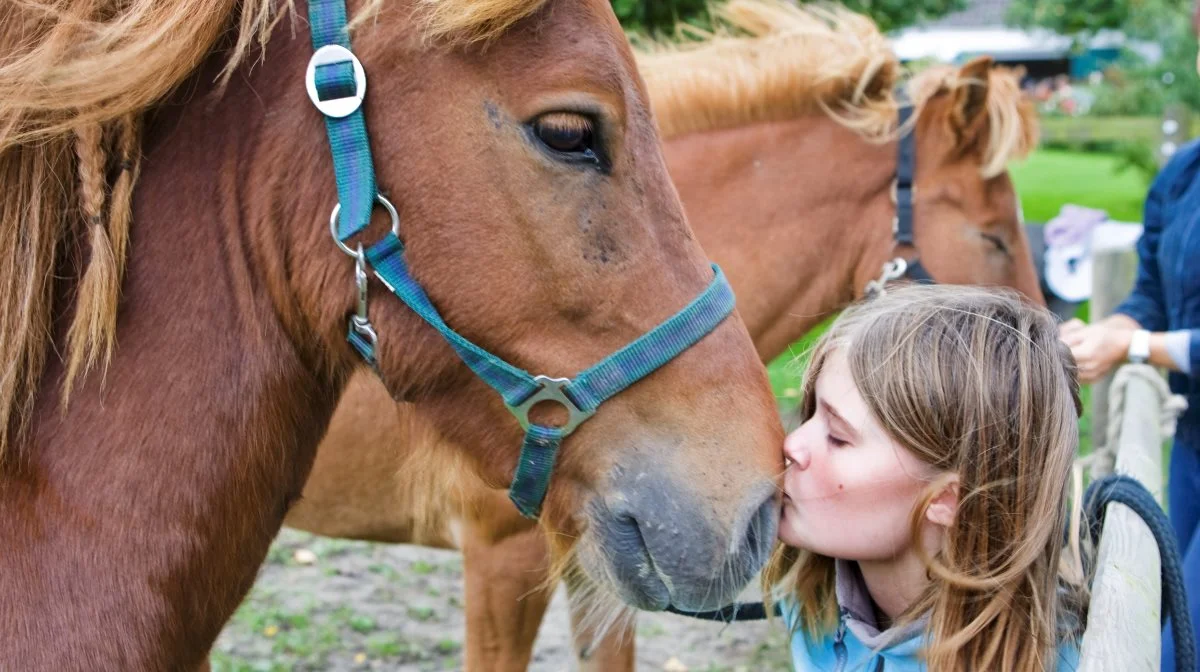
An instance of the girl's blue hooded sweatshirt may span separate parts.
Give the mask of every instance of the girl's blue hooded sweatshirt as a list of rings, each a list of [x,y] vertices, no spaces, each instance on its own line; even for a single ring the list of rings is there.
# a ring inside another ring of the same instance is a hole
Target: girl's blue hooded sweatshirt
[[[797,625],[798,606],[794,599],[783,598],[781,605],[784,620],[792,633],[791,648],[794,667],[798,672],[927,672],[919,653],[925,643],[925,629],[928,623],[928,617],[880,632],[877,625],[871,599],[856,563],[836,560],[836,594],[840,613],[839,626],[835,632],[815,640]],[[1074,672],[1078,666],[1078,649],[1072,644],[1063,644],[1058,651],[1058,662],[1054,672]]]

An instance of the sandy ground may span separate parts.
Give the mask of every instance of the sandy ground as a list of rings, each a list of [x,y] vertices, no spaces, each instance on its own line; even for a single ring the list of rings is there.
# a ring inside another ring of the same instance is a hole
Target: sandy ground
[[[462,557],[457,553],[412,546],[376,544],[326,539],[285,529],[276,541],[253,590],[217,642],[212,659],[217,672],[296,670],[395,670],[412,671],[461,669],[464,632]],[[663,614],[643,614],[638,618],[637,670],[750,671],[790,669],[786,636],[780,623],[740,623],[727,626]],[[565,595],[560,589],[543,623],[530,669],[539,672],[574,670]]]

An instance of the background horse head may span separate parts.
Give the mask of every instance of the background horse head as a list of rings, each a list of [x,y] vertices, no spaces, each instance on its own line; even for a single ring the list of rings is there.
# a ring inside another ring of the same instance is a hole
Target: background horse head
[[[803,333],[863,293],[887,259],[918,260],[936,282],[1012,286],[1040,304],[1044,302],[1021,221],[1020,205],[1005,164],[1036,145],[1036,117],[1012,72],[991,67],[990,59],[978,59],[959,69],[940,65],[906,80],[886,38],[868,18],[844,10],[799,8],[783,2],[741,0],[719,7],[717,26],[697,41],[653,48],[639,60],[667,146],[668,166],[702,244],[727,271],[735,287],[743,287],[740,306],[761,355],[769,361]],[[896,233],[899,137],[916,134],[910,245]],[[912,105],[912,121],[900,125],[900,109]],[[766,244],[738,244],[739,237],[754,237]]]
[[[314,51],[303,27],[304,3],[277,11],[275,2],[89,1],[56,4],[53,13],[25,3],[0,9],[0,172],[7,186],[0,216],[0,362],[0,410],[8,468],[0,477],[4,571],[0,572],[0,667],[177,669],[198,663],[247,588],[290,504],[296,501],[341,388],[360,362],[346,340],[347,317],[356,311],[354,264],[329,240],[329,216],[337,197],[324,120],[306,96],[303,73]],[[450,325],[499,357],[535,373],[569,377],[619,349],[680,310],[708,286],[714,274],[689,229],[670,181],[631,52],[608,4],[600,0],[413,0],[351,6],[353,48],[371,81],[363,107],[380,190],[396,204],[410,271]],[[729,598],[764,562],[774,530],[782,432],[762,367],[736,314],[689,350],[601,407],[565,444],[540,519],[564,555],[574,545],[595,583],[637,605],[700,607]],[[502,487],[512,478],[523,433],[499,397],[471,374],[436,331],[372,281],[369,316],[378,334],[378,373],[393,396],[418,403],[439,433],[473,449],[466,461],[482,481]],[[379,208],[377,220],[358,240],[368,245],[386,234],[389,221]],[[553,422],[562,409],[534,409],[535,418]]]

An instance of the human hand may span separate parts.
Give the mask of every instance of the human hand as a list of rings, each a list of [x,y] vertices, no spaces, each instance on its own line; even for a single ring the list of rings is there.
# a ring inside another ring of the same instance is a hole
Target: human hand
[[[1067,344],[1076,360],[1080,383],[1091,384],[1101,379],[1126,358],[1134,329],[1110,323],[1101,323],[1086,325],[1076,319],[1063,324],[1060,328],[1060,338]]]
[[[1073,318],[1059,325],[1059,337],[1065,341],[1067,337],[1078,332],[1083,329],[1087,329],[1088,324],[1078,318]]]

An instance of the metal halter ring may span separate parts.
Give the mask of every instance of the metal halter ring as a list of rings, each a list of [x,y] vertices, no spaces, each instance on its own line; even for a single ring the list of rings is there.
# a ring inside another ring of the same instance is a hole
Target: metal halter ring
[[[354,258],[358,258],[362,255],[361,248],[357,251],[349,247],[339,239],[337,227],[338,217],[340,210],[340,202],[334,206],[330,219],[330,231],[333,238],[338,247],[347,255]],[[391,231],[397,238],[399,237],[400,219],[397,211],[391,202],[380,194],[376,194],[375,198],[376,202],[383,206],[388,213],[392,222]]]
[[[534,381],[540,385],[539,389],[522,402],[513,406],[509,406],[509,410],[515,415],[523,429],[528,430],[532,423],[529,418],[529,412],[532,407],[543,401],[555,402],[564,407],[568,413],[567,423],[557,427],[565,436],[570,434],[583,422],[595,414],[595,410],[582,409],[566,394],[564,388],[572,382],[569,378],[555,378],[539,375],[534,377]]]
[[[898,197],[899,179],[892,179],[889,189],[889,196],[892,203],[894,204],[898,203]],[[914,184],[909,187],[911,193],[914,199],[916,198],[917,190],[917,186]]]

